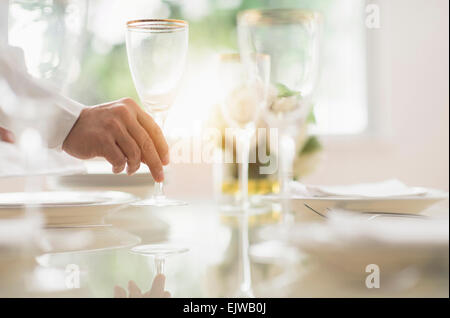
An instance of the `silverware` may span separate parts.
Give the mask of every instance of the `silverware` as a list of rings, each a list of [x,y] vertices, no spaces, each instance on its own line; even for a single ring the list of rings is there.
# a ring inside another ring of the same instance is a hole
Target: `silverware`
[[[372,216],[368,219],[371,220],[381,216],[398,217],[423,218],[422,219],[427,218],[429,217],[422,215],[409,213],[389,212],[373,211],[369,211],[371,212],[359,212],[362,214],[370,215]],[[326,215],[314,209],[310,206],[304,202],[304,206],[313,212],[320,216],[324,218],[328,218]],[[329,213],[331,210],[330,208],[326,208],[326,209]]]
[[[308,205],[309,204],[304,203],[305,207],[306,207],[310,210],[322,217],[324,218],[328,218],[327,216],[317,211]]]

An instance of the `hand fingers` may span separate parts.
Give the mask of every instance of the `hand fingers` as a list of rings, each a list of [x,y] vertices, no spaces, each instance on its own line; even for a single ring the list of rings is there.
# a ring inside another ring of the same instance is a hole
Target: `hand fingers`
[[[125,167],[126,162],[126,158],[119,147],[118,147],[114,141],[110,141],[105,144],[104,144],[101,155],[102,156],[109,162],[110,162],[113,167],[112,170],[116,174],[121,172]]]
[[[134,281],[129,281],[128,287],[129,291],[130,298],[140,298],[143,296],[141,291]]]
[[[170,158],[169,153],[169,148],[161,129],[151,116],[146,113],[140,108],[137,113],[137,117],[139,122],[146,131],[153,141],[160,158],[161,162],[166,166],[169,162]]]
[[[8,130],[1,127],[0,128],[0,141],[2,141],[10,143],[14,143],[14,135],[9,131]]]
[[[139,146],[141,151],[141,155],[142,159],[149,167],[153,177],[157,182],[162,182],[164,179],[164,173],[162,163],[152,140],[144,129],[140,126],[137,121],[130,124],[128,128],[131,135],[136,141]]]
[[[165,291],[163,295],[163,298],[170,298],[171,297],[171,293],[167,291]]]
[[[119,286],[115,286],[114,289],[114,298],[125,298],[127,297],[126,290]]]
[[[130,175],[134,174],[138,170],[140,166],[141,158],[141,152],[139,147],[133,138],[129,134],[125,129],[121,129],[121,131],[117,134],[116,139],[118,145],[127,158],[127,174]]]
[[[154,278],[151,289],[146,293],[146,297],[155,298],[162,298],[164,294],[165,281],[165,277],[163,274],[159,274]]]

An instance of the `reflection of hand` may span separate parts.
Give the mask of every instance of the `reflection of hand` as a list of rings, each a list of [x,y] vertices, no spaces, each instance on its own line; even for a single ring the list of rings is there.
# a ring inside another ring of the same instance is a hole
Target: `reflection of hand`
[[[165,277],[163,274],[159,274],[154,278],[151,289],[147,293],[142,293],[141,291],[134,281],[130,281],[128,285],[128,290],[129,292],[128,297],[131,298],[170,298],[171,296],[170,292],[164,290],[165,284]],[[114,291],[114,298],[127,298],[127,293],[125,289],[119,286],[115,286]]]
[[[160,128],[151,117],[145,112],[132,99],[126,98],[117,101],[84,109],[63,143],[63,150],[75,157],[82,159],[88,159],[99,156],[103,157],[112,164],[114,173],[119,173],[124,169],[126,163],[128,175],[138,171],[141,161],[148,165],[155,180],[161,182],[164,177],[162,165],[169,164],[169,148]]]
[[[0,141],[2,141],[10,143],[14,143],[14,135],[9,131],[1,127],[0,128]]]

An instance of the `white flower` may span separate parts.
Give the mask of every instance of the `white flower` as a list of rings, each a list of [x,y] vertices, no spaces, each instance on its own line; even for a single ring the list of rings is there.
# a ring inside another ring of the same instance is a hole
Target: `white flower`
[[[259,85],[245,84],[234,89],[226,98],[224,107],[227,108],[224,112],[226,117],[233,122],[241,126],[245,125],[252,122],[256,122],[259,116],[259,109],[263,100],[261,92]]]

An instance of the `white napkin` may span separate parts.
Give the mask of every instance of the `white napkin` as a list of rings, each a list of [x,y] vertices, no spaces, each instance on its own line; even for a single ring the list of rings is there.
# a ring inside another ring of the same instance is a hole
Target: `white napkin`
[[[36,156],[32,169],[24,164],[25,160],[24,155],[16,145],[3,142],[0,142],[0,177],[22,177],[30,175],[66,175],[80,173],[84,173],[86,169],[82,161],[71,157],[64,153],[49,149],[45,150],[45,153],[41,157]]]
[[[326,186],[312,185],[304,185],[298,182],[291,182],[290,189],[292,194],[309,197],[351,197],[374,198],[396,197],[425,195],[428,191],[426,189],[417,187],[409,187],[397,179],[390,179],[385,181],[373,183],[364,183],[349,185]]]

